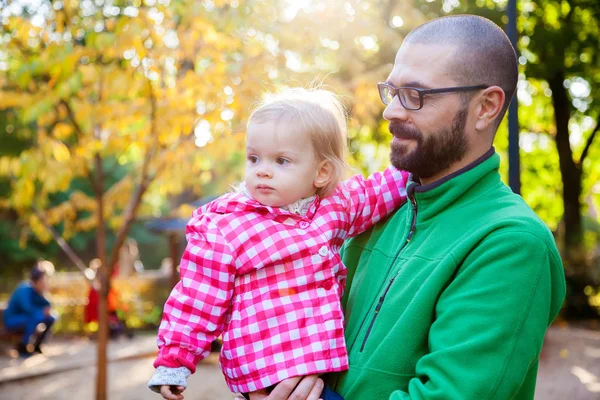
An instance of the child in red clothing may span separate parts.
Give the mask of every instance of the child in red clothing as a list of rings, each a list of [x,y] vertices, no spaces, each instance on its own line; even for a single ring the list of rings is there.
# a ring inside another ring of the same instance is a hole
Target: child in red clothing
[[[111,338],[118,338],[121,334],[126,333],[129,338],[133,335],[129,332],[126,332],[126,323],[119,318],[118,311],[124,311],[123,308],[124,308],[119,299],[120,296],[117,290],[112,286],[110,286],[107,300],[109,305],[107,305],[109,316],[108,315],[109,333]],[[88,302],[85,307],[84,312],[84,319],[85,323],[97,322],[99,315],[99,295],[97,287],[99,283],[96,281],[92,281],[88,294]],[[118,273],[118,265],[115,265],[112,276],[116,276]]]

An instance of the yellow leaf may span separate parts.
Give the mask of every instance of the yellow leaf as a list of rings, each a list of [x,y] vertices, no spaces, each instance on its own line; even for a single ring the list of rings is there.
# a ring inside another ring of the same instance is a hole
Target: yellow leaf
[[[559,354],[560,354],[560,357],[563,358],[563,359],[568,357],[568,349],[564,348],[566,349],[562,349]]]
[[[55,138],[62,141],[66,139],[72,134],[74,130],[72,126],[68,124],[64,123],[58,123],[55,127],[53,133]]]
[[[29,219],[29,225],[31,229],[38,239],[43,243],[48,243],[52,238],[50,233],[41,222],[37,216],[31,215]]]
[[[11,161],[9,157],[5,156],[6,157],[0,157],[0,176],[9,176],[11,171]]]
[[[18,181],[15,185],[13,195],[13,201],[15,208],[25,208],[29,207],[33,198],[35,190],[35,187],[33,181],[23,179]]]
[[[64,143],[63,143],[59,141],[53,141],[52,146],[52,153],[55,160],[59,162],[65,162],[69,160],[70,158],[70,154],[69,150]]]

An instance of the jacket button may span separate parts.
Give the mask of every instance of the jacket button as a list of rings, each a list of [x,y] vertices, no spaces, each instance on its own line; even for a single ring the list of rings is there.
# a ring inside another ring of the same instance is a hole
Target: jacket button
[[[305,229],[310,225],[309,222],[305,221],[301,221],[300,223],[299,221],[299,226],[301,229]]]
[[[319,254],[324,257],[328,255],[329,252],[327,247],[326,246],[322,246],[319,250]]]

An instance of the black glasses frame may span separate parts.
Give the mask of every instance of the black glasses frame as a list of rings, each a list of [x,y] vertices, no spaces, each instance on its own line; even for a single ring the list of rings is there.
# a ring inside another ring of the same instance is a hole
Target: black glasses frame
[[[431,89],[426,89],[411,87],[399,87],[397,88],[386,82],[379,82],[377,85],[381,101],[386,105],[390,105],[389,104],[383,94],[383,90],[387,88],[391,89],[394,95],[393,97],[398,97],[402,106],[406,109],[413,111],[420,110],[423,106],[425,95],[433,94],[468,91],[484,89],[488,88],[490,86],[486,85],[462,86]],[[419,95],[419,107],[417,108],[406,106],[399,93],[401,89],[408,89],[415,90]]]

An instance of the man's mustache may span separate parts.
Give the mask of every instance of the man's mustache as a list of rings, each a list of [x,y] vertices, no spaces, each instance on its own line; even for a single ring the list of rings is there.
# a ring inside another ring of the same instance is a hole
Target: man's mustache
[[[416,129],[412,127],[408,127],[408,126],[400,122],[392,121],[389,125],[389,130],[391,134],[395,137],[403,139],[412,139],[420,141],[422,137],[421,133]]]

